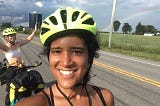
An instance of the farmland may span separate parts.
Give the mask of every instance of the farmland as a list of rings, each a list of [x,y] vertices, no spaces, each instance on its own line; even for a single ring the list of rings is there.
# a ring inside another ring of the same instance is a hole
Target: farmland
[[[158,61],[160,61],[160,36],[149,36],[137,35],[125,34],[113,33],[111,43],[111,48],[108,48],[109,35],[110,34],[105,32],[101,32],[99,33],[98,34],[98,39],[100,44],[100,48],[103,50],[125,54],[132,56],[140,57],[146,59]]]

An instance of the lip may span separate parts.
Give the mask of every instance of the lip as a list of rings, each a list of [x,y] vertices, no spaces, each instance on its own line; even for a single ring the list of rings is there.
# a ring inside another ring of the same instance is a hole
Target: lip
[[[64,78],[70,79],[74,77],[76,71],[74,70],[59,70],[60,75]]]

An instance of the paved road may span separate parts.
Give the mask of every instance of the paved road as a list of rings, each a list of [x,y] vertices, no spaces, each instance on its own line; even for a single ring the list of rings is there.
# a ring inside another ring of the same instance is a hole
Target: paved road
[[[92,77],[90,83],[104,87],[111,90],[112,91],[114,96],[115,96],[115,105],[118,106],[160,106],[160,63],[158,62],[145,61],[140,59],[125,56],[117,54],[109,53],[100,51],[100,58],[95,60],[91,74]],[[41,56],[41,58],[39,57],[39,53],[42,49],[42,47],[39,42],[39,39],[35,38],[33,42],[30,43],[23,47],[22,46],[23,56],[23,60],[24,60],[26,64],[30,65],[35,63],[35,61],[41,61],[44,63],[39,67],[37,69],[42,75],[46,84],[49,84],[54,79],[51,74],[48,67],[48,61],[46,57]],[[5,86],[1,86],[0,89],[0,106],[4,106],[3,103],[4,105]],[[0,54],[0,58],[4,58],[2,54]]]

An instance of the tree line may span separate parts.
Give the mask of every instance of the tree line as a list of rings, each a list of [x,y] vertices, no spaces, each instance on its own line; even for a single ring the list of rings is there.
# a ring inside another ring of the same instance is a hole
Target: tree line
[[[30,34],[32,30],[30,28],[26,28],[22,26],[17,26],[13,28],[18,32],[26,34]],[[0,30],[4,30],[6,28],[13,27],[13,24],[11,22],[8,22],[0,24]]]
[[[5,22],[7,23],[3,23],[0,25],[0,29],[5,29],[6,28],[13,27],[13,24],[10,22]],[[22,26],[18,26],[14,27],[16,31],[22,31],[24,27]]]
[[[132,34],[140,35],[144,35],[144,33],[149,33],[156,34],[158,32],[160,32],[160,31],[159,31],[152,25],[144,25],[140,23],[142,22],[139,22],[136,27],[135,32],[132,32],[132,26],[128,23],[124,23],[122,27],[122,32],[125,34],[134,33]],[[114,32],[117,32],[119,29],[121,25],[120,21],[116,20],[113,22],[113,28]],[[3,23],[0,25],[0,29],[3,29],[8,27],[12,27],[12,24],[9,22],[5,23]],[[18,31],[22,31],[24,27],[22,26],[17,26],[15,29]]]
[[[133,32],[132,31],[132,26],[128,23],[124,23],[122,27],[122,31],[124,34],[128,34],[132,32],[133,33],[134,34],[140,35],[144,35],[144,33],[151,33],[156,34],[158,32],[160,32],[160,31],[159,31],[152,25],[144,25],[140,23],[142,22],[139,22],[136,26],[135,32]],[[120,21],[116,20],[113,22],[113,28],[114,32],[117,32],[119,29],[121,25]]]

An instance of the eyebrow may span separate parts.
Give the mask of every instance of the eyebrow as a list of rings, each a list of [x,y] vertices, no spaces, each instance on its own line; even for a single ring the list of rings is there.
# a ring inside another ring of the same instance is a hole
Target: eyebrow
[[[78,49],[85,50],[85,48],[79,47],[71,47],[71,49]],[[61,49],[61,47],[54,47],[50,48],[50,50],[57,49]]]

